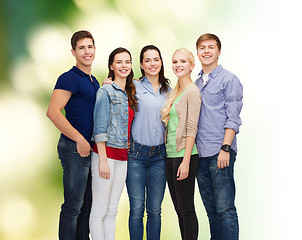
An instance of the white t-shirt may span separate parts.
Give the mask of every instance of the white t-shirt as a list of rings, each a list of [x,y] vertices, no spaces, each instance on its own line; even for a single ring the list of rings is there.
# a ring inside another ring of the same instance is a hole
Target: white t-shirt
[[[204,83],[204,87],[207,83],[209,78],[209,74],[203,74],[202,78]]]

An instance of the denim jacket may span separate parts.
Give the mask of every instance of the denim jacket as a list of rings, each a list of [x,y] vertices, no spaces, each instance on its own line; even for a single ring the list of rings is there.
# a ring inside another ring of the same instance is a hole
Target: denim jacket
[[[127,148],[128,144],[128,98],[125,90],[123,90],[115,83],[111,84],[107,84],[101,87],[97,92],[96,101],[94,111],[94,118],[93,139],[96,143],[99,142],[106,142],[106,145],[111,147],[118,148]]]

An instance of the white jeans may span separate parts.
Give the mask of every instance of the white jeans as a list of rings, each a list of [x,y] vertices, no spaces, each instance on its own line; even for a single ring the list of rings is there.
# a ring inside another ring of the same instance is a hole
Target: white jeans
[[[92,162],[91,166],[92,176],[92,206],[91,210],[89,223],[92,240],[115,240],[115,224],[119,201],[124,187],[127,171],[127,161],[121,161],[108,158],[107,159],[110,170],[110,179],[106,179],[99,176],[99,159],[97,154],[93,152],[92,155]]]

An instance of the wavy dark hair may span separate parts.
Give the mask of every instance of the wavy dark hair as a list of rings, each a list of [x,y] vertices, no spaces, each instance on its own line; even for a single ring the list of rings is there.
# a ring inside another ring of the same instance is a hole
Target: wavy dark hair
[[[125,91],[126,91],[128,97],[128,101],[131,108],[136,111],[137,109],[137,99],[135,98],[136,92],[135,86],[134,86],[133,82],[133,78],[134,76],[132,68],[131,67],[131,71],[129,75],[127,76],[126,81]],[[131,54],[127,49],[120,47],[112,51],[110,55],[109,56],[108,63],[108,67],[109,71],[108,74],[108,78],[110,77],[114,82],[115,76],[113,70],[110,69],[110,66],[113,64],[115,55],[121,53],[125,52],[129,54],[131,62],[132,62],[132,58]]]
[[[159,83],[161,84],[160,93],[165,92],[167,92],[169,88],[170,80],[164,76],[164,67],[162,58],[160,50],[155,46],[153,45],[148,45],[144,47],[143,47],[140,54],[140,62],[142,65],[144,57],[144,53],[149,50],[154,50],[158,52],[160,59],[162,63],[161,69],[159,73]],[[140,78],[141,79],[145,76],[145,72],[141,67],[141,71],[142,75]]]

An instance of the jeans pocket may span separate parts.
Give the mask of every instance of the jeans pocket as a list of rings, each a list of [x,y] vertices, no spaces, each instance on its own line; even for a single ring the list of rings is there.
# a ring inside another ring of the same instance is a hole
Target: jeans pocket
[[[73,146],[71,145],[75,145],[75,143],[70,140],[68,140],[62,137],[61,136],[58,142],[58,149],[63,149],[61,150],[65,149],[69,149]]]
[[[166,150],[164,149],[165,150],[161,150],[159,153],[160,157],[164,160],[166,160]]]
[[[73,155],[74,149],[73,151],[74,146],[76,150],[76,144],[70,140],[64,139],[66,138],[61,137],[59,140],[57,147],[58,155],[59,155],[59,159],[66,158],[66,156],[69,156],[71,152]]]
[[[210,166],[210,169],[212,177],[213,184],[217,187],[222,187],[226,185],[229,181],[228,182],[229,174],[229,167],[223,168],[225,169],[220,169],[216,166]]]

